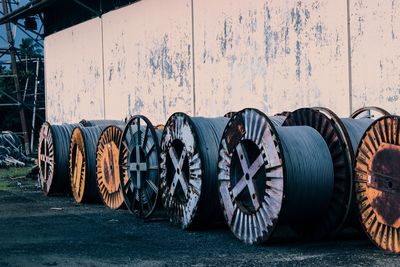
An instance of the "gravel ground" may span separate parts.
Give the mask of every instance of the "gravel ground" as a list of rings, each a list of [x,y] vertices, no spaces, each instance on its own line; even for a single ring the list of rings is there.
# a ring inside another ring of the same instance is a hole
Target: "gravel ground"
[[[14,180],[0,177],[0,266],[93,266],[107,266],[112,265],[125,266],[218,266],[229,265],[258,266],[262,265],[275,266],[340,266],[344,265],[365,266],[400,266],[400,256],[387,254],[377,249],[362,234],[348,230],[336,240],[319,242],[301,242],[284,233],[268,244],[256,246],[245,245],[238,240],[224,227],[191,231],[184,231],[163,220],[145,223],[125,210],[114,211],[100,205],[76,205],[70,197],[45,197],[32,179],[22,178]]]

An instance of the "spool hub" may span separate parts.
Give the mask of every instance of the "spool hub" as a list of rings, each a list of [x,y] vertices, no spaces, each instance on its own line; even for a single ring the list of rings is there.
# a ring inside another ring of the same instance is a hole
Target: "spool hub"
[[[368,128],[363,137],[357,152],[355,167],[355,188],[357,204],[362,225],[369,238],[380,248],[389,252],[400,253],[400,173],[398,164],[400,161],[400,117],[396,116],[386,116],[377,120]]]
[[[119,150],[119,166],[121,175],[120,182],[121,182],[124,200],[126,205],[131,212],[145,218],[151,216],[157,207],[159,195],[159,179],[160,175],[159,164],[159,139],[153,126],[149,120],[145,117],[140,115],[135,115],[129,120],[123,132]]]
[[[219,171],[218,176],[220,201],[223,207],[225,219],[231,230],[238,239],[250,244],[263,242],[269,238],[278,221],[283,199],[284,179],[283,180],[284,170],[280,143],[273,124],[262,112],[254,109],[245,109],[233,115],[223,133],[219,151]]]
[[[122,136],[122,130],[116,126],[108,126],[103,132],[99,139],[97,147],[96,165],[97,175],[97,183],[103,202],[109,207],[113,209],[117,209],[121,207],[124,202],[122,191],[122,187],[120,185],[121,178],[120,177],[120,170],[118,161],[119,157],[119,146]]]

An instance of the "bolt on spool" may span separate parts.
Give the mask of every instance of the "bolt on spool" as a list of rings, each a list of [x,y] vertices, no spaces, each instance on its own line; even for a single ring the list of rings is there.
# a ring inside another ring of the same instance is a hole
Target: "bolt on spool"
[[[159,195],[160,173],[159,165],[160,161],[160,151],[159,142],[161,135],[161,130],[155,128],[145,116],[139,115],[135,115],[129,119],[123,132],[119,148],[119,166],[121,175],[120,182],[125,203],[128,209],[133,213],[145,218],[149,218],[155,211],[159,205]]]
[[[72,124],[52,125],[48,122],[44,122],[41,128],[39,135],[38,153],[39,171],[39,178],[41,187],[45,195],[58,194],[65,194],[70,192],[70,184],[68,178],[69,171],[68,158],[68,154],[70,142],[70,137],[74,128],[78,124]]]
[[[123,205],[124,201],[122,190],[120,183],[121,179],[120,174],[119,161],[119,147],[122,137],[122,129],[117,126],[107,126],[102,133],[98,141],[97,147],[96,158],[97,185],[102,199],[105,205],[112,209],[118,209]]]
[[[183,113],[174,113],[168,120],[165,126],[162,137],[161,146],[161,181],[162,201],[164,206],[171,221],[184,229],[194,226],[214,224],[223,220],[221,208],[218,199],[217,175],[218,153],[218,145],[224,129],[228,121],[226,117],[215,118],[191,117]]]
[[[357,151],[355,166],[355,191],[359,217],[365,231],[374,244],[383,250],[394,253],[400,253],[400,173],[399,169],[400,155],[400,116],[386,116],[377,120],[368,128],[363,136]]]
[[[71,136],[69,155],[70,177],[71,187],[74,199],[78,203],[98,203],[102,201],[98,191],[96,173],[96,152],[98,140],[105,126],[81,127],[79,126],[74,129]]]
[[[270,238],[277,225],[302,225],[311,223],[322,214],[329,203],[332,191],[333,179],[333,167],[328,147],[320,135],[310,127],[283,127],[277,126],[263,113],[255,109],[244,109],[233,116],[227,125],[222,136],[219,149],[218,180],[220,201],[223,207],[225,219],[231,230],[237,238],[249,244],[265,242]]]

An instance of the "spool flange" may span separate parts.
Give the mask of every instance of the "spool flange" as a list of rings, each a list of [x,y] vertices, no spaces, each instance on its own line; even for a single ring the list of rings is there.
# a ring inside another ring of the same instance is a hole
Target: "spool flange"
[[[160,151],[159,144],[159,139],[156,130],[149,120],[145,116],[139,115],[135,115],[130,118],[122,134],[122,138],[119,147],[119,166],[121,175],[120,178],[124,200],[127,207],[131,212],[144,218],[150,217],[158,206],[159,196],[160,171],[159,166],[160,161],[159,156]]]

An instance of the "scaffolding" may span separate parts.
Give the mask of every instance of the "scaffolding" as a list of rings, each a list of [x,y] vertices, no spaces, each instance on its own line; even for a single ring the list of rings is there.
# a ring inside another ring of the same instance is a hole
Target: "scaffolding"
[[[10,79],[14,82],[3,83],[14,87],[12,88],[0,88],[0,95],[4,96],[9,100],[0,104],[0,114],[4,108],[14,108],[18,111],[22,132],[18,133],[23,136],[25,153],[28,154],[32,153],[34,149],[34,142],[38,123],[44,121],[44,111],[45,107],[44,94],[44,78],[43,56],[39,53],[29,55],[27,51],[17,48],[17,43],[20,43],[22,39],[29,40],[28,44],[43,49],[43,21],[41,16],[38,14],[22,18],[22,24],[19,20],[4,22],[5,31],[1,31],[0,38],[5,45],[0,48],[0,63],[2,67],[2,71],[0,78],[4,80]],[[14,0],[0,0],[2,5],[1,16],[6,17],[14,11],[19,9],[21,2]],[[28,1],[22,1],[25,5]]]

